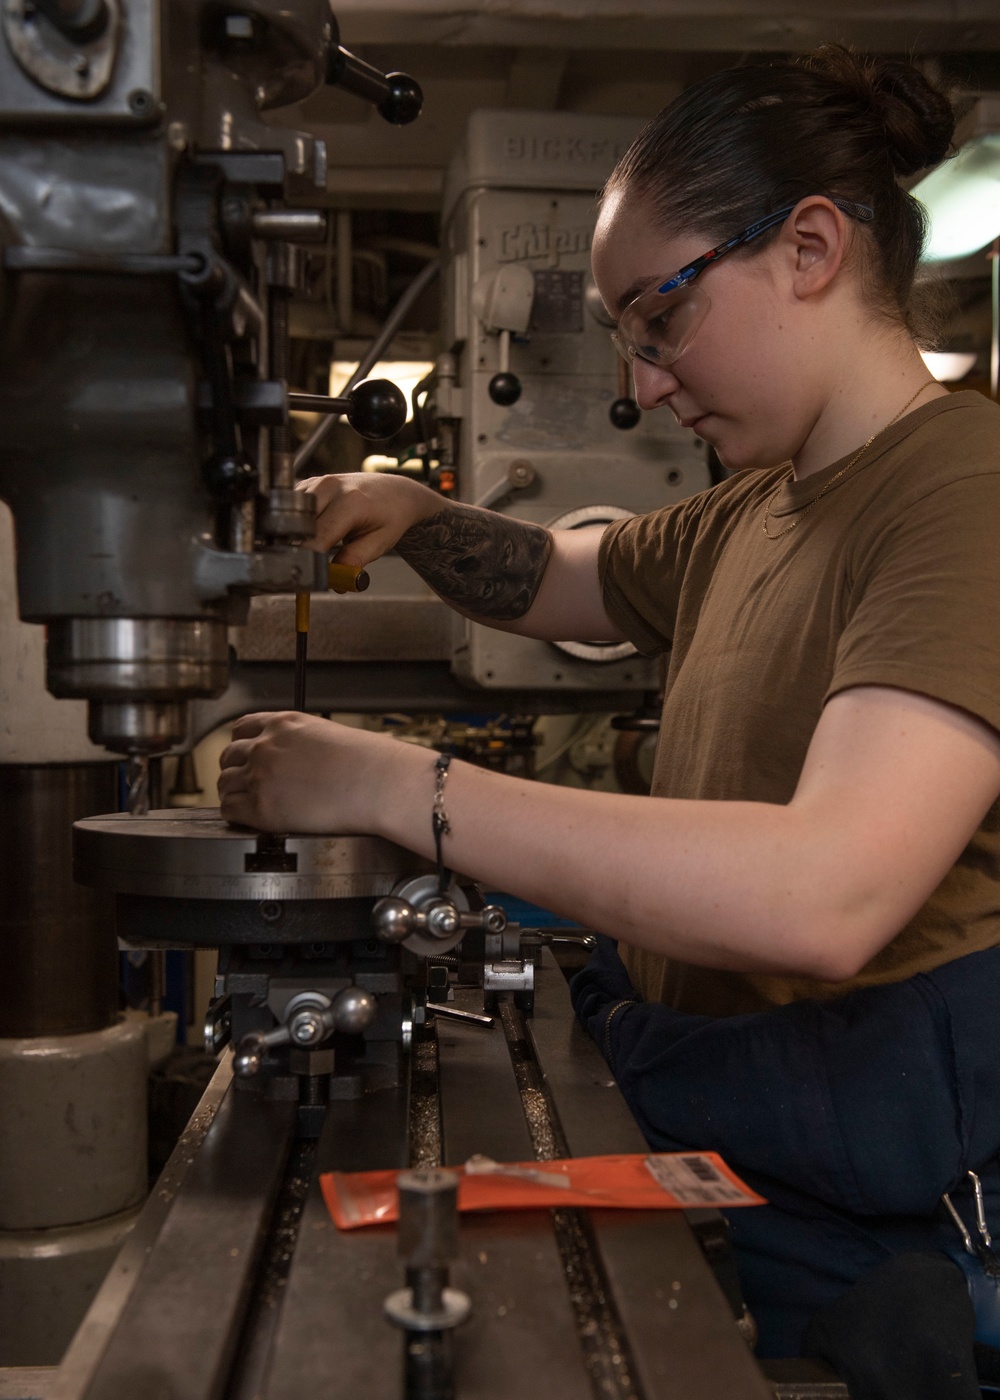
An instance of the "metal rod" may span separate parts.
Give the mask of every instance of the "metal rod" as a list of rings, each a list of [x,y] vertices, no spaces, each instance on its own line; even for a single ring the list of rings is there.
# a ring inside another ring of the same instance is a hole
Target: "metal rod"
[[[269,373],[272,380],[287,382],[289,376],[288,353],[288,336],[290,291],[282,286],[273,285],[269,287],[268,310]],[[271,428],[270,434],[271,450],[273,455],[282,457],[290,451],[291,445],[290,431],[287,422]],[[294,475],[290,481],[272,479],[272,486],[294,487]]]
[[[48,248],[10,247],[3,252],[3,264],[8,270],[57,273],[69,272],[82,274],[128,276],[161,275],[185,273],[196,277],[205,267],[205,259],[199,254],[178,255],[168,254],[95,254]]]
[[[350,401],[346,396],[335,397],[294,391],[290,391],[287,396],[288,407],[290,411],[311,412],[325,414],[333,414],[341,416],[347,413],[350,407]]]
[[[623,398],[630,398],[634,397],[632,390],[632,378],[631,365],[620,356],[617,356],[618,386],[618,397]]]
[[[149,997],[149,1013],[151,1018],[159,1017],[162,1013],[166,989],[166,967],[164,950],[153,949],[148,951]]]
[[[355,385],[365,379],[392,342],[406,316],[420,296],[440,272],[441,264],[440,258],[435,258],[422,270],[399,299],[382,328],[357,366],[342,391],[342,396],[347,397]],[[294,461],[296,477],[327,438],[338,419],[335,415],[323,420],[296,453]]]
[[[942,1201],[949,1213],[962,1239],[965,1250],[971,1255],[975,1255],[975,1250],[970,1233],[950,1198],[949,1194],[945,1193],[942,1197]]]
[[[320,210],[271,208],[254,212],[251,219],[252,230],[255,237],[264,239],[286,241],[297,243],[312,243],[323,242],[327,235],[328,221],[325,211]]]
[[[435,1015],[488,1028],[493,1026],[495,1018],[491,1015],[467,1011],[447,1005],[429,1001],[427,1008],[434,1011]]]
[[[79,819],[112,810],[118,807],[118,765],[107,762],[83,764],[0,764],[0,946],[3,950],[3,973],[0,977],[0,1038],[74,1035],[97,1031],[116,1023],[118,1011],[118,959],[110,913],[94,892],[73,880],[72,824]]]
[[[339,333],[346,336],[351,333],[353,314],[353,279],[352,214],[349,209],[340,209],[336,215],[336,288],[337,322]]]

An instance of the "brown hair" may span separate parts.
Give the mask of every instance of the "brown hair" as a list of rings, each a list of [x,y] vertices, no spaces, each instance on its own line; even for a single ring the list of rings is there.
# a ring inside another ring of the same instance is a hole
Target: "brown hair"
[[[647,200],[665,227],[703,232],[708,240],[724,238],[768,213],[816,193],[872,206],[875,216],[870,226],[852,225],[852,243],[860,250],[863,283],[876,311],[906,325],[920,339],[922,329],[914,324],[914,280],[926,233],[926,211],[897,181],[941,160],[949,150],[956,120],[949,99],[908,63],[860,55],[840,45],[828,44],[797,61],[732,68],[715,74],[684,91],[645,127],[612,173],[604,194],[628,190]],[[747,257],[763,250],[778,230],[747,245]]]

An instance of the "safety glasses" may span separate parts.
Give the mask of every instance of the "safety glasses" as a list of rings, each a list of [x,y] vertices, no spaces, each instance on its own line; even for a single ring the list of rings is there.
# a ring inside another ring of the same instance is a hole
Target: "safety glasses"
[[[711,298],[695,281],[708,266],[784,221],[797,206],[798,201],[762,218],[692,262],[659,285],[637,296],[625,309],[611,338],[622,357],[630,363],[637,358],[659,367],[669,367],[684,354],[711,307]],[[864,223],[872,222],[874,214],[872,207],[833,197],[831,202],[848,215]]]

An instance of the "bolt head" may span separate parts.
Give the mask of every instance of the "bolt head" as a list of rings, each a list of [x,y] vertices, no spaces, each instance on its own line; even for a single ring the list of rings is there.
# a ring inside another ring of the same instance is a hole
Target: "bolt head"
[[[251,499],[258,489],[259,479],[257,468],[247,454],[237,453],[217,455],[210,459],[204,469],[205,481],[212,495],[222,503],[235,504]]]
[[[154,111],[156,104],[152,93],[142,88],[137,88],[130,92],[127,99],[130,110],[135,116],[140,117],[148,116]]]
[[[452,936],[460,927],[459,913],[450,902],[442,902],[431,909],[427,915],[428,931],[435,937],[444,939]]]
[[[312,1011],[304,1011],[297,1014],[293,1019],[289,1028],[291,1038],[294,1043],[301,1046],[306,1046],[317,1044],[324,1038],[325,1028],[322,1018]]]

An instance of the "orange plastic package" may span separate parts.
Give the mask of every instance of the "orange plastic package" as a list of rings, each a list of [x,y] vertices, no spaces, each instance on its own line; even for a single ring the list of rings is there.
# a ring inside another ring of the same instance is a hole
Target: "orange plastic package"
[[[707,1206],[725,1208],[765,1204],[713,1151],[676,1153],[612,1155],[505,1164],[477,1155],[455,1170],[459,1173],[458,1210],[485,1211],[583,1207],[637,1209],[676,1209]],[[325,1173],[320,1178],[324,1198],[333,1220],[341,1230],[393,1222],[398,1218],[397,1170],[354,1173]]]

